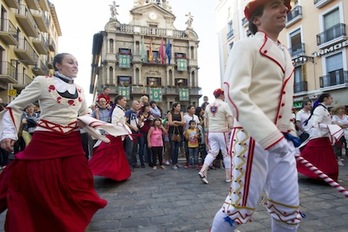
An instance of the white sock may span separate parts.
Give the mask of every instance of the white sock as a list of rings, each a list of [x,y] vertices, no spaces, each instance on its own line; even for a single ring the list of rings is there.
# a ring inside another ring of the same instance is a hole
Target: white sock
[[[232,219],[227,216],[227,214],[223,213],[221,208],[216,214],[214,218],[213,223],[211,228],[211,232],[234,232],[235,228],[236,230],[237,225]]]

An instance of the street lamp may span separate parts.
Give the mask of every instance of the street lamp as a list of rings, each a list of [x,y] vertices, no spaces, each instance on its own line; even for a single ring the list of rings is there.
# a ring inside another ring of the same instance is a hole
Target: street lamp
[[[314,57],[311,56],[301,55],[299,56],[298,56],[292,60],[293,62],[293,64],[296,68],[296,66],[300,66],[308,62],[310,62],[314,63]]]

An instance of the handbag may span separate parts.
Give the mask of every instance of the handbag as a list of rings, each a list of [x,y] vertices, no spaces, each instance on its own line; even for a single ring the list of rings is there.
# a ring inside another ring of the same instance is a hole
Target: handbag
[[[171,139],[173,142],[181,142],[181,137],[179,133],[179,131],[177,127],[174,127],[174,129]]]

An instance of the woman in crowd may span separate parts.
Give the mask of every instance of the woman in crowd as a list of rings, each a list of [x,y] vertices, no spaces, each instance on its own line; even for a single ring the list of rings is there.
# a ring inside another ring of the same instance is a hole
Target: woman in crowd
[[[348,156],[347,140],[348,136],[348,117],[346,114],[346,110],[345,106],[340,105],[335,107],[332,110],[332,124],[336,124],[342,128],[344,132],[344,136],[342,136],[340,140],[334,145],[334,150],[337,157],[338,163],[340,166],[344,166],[344,165],[341,159],[342,157],[342,150],[344,147],[345,153],[345,155]]]
[[[140,109],[138,114],[138,118],[140,126],[140,132],[142,136],[139,137],[139,155],[143,157],[145,157],[145,159],[148,163],[149,167],[153,167],[153,163],[151,150],[148,146],[148,141],[147,139],[148,133],[151,127],[152,122],[154,118],[150,113],[151,105],[147,102],[143,102],[143,106]]]
[[[11,151],[17,136],[23,110],[27,105],[38,100],[40,101],[41,115],[31,141],[24,151],[16,154],[16,159],[7,166],[0,175],[0,211],[2,212],[8,207],[4,231],[15,232],[60,231],[69,231],[84,232],[92,217],[97,210],[106,206],[106,201],[100,198],[94,188],[93,177],[88,165],[82,146],[77,120],[77,116],[87,115],[87,107],[83,89],[74,83],[78,70],[78,63],[73,55],[66,53],[61,53],[54,56],[53,65],[55,72],[54,76],[37,76],[7,107],[2,115],[1,132],[1,147],[7,151]]]
[[[333,101],[333,99],[329,93],[325,93],[320,95],[318,99],[314,104],[309,119],[305,123],[310,123],[311,127],[309,131],[310,136],[309,138],[309,142],[305,145],[301,151],[301,156],[307,160],[330,177],[337,182],[338,174],[338,166],[330,138],[331,136],[328,127],[332,122],[330,113],[327,108],[330,106]],[[310,170],[302,164],[298,162],[297,167],[298,171],[304,175],[312,179],[320,179],[314,172]]]
[[[181,106],[180,104],[176,102],[177,103],[173,103],[171,111],[168,114],[169,136],[171,147],[171,154],[172,166],[174,170],[178,169],[179,165],[178,164],[178,156],[179,148],[183,140],[183,128],[186,124],[184,117],[183,112],[181,112]]]
[[[131,175],[131,171],[130,164],[128,163],[123,143],[124,136],[117,136],[105,135],[110,141],[109,143],[101,142],[101,143],[93,154],[92,158],[89,160],[89,164],[92,171],[93,175],[101,176],[112,179],[118,181],[123,181],[128,179]],[[123,95],[118,95],[115,99],[115,106],[112,113],[111,124],[125,125],[126,120],[125,115],[125,107],[127,103],[126,99]]]

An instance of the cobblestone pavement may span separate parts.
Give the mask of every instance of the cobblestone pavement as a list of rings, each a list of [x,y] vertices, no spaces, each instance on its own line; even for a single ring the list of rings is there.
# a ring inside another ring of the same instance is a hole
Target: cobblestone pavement
[[[207,232],[210,227],[213,217],[222,204],[229,189],[229,184],[224,181],[224,169],[209,170],[208,174],[209,184],[203,184],[200,180],[195,169],[183,169],[173,170],[169,167],[165,170],[158,169],[154,172],[150,167],[135,169],[130,179],[124,182],[116,182],[100,177],[95,177],[95,185],[100,196],[108,200],[108,205],[103,209],[97,212],[87,230],[89,232],[172,232],[176,231],[193,232]],[[302,232],[319,231],[332,231],[339,232],[348,231],[348,200],[340,193],[330,186],[313,182],[302,176],[299,177],[301,204],[301,211],[307,215],[302,221],[298,231]],[[270,232],[270,219],[265,208],[260,204],[254,214],[254,222],[239,227],[238,230],[242,232],[251,231]],[[341,185],[348,189],[348,158],[346,158],[346,166],[341,166],[339,176]],[[0,219],[1,226],[4,222],[5,214],[1,214]]]

